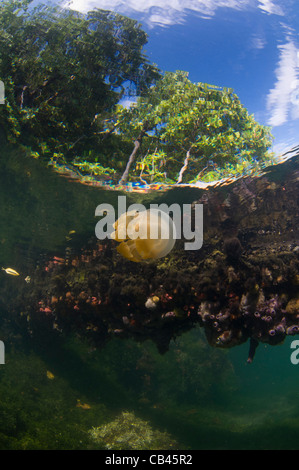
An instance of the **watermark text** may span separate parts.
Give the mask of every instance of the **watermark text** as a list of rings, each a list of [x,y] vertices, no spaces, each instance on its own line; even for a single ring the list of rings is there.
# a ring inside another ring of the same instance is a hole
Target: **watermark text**
[[[102,218],[97,222],[95,229],[95,233],[98,239],[102,240],[108,238],[113,238],[116,220],[117,219],[117,238],[124,240],[128,238],[133,240],[136,239],[184,239],[184,250],[199,250],[203,244],[203,204],[195,204],[193,209],[190,204],[183,204],[182,207],[176,203],[168,205],[164,203],[160,204],[150,204],[150,209],[147,210],[143,204],[133,204],[126,208],[126,196],[118,196],[117,218],[114,207],[108,203],[103,203],[97,206],[95,216]],[[172,213],[172,218],[168,215]]]
[[[294,365],[298,365],[299,363],[299,340],[293,340],[290,346],[292,350],[293,348],[294,350],[291,354],[290,359],[292,364]]]
[[[0,104],[5,104],[5,87],[3,81],[0,80]]]
[[[6,364],[5,363],[5,346],[3,341],[0,341],[0,365]]]

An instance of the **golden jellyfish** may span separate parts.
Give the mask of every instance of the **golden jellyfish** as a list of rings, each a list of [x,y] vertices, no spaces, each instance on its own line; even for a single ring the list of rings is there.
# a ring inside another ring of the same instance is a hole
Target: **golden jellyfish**
[[[150,209],[139,212],[135,211],[127,212],[121,215],[118,220],[114,223],[113,227],[115,231],[111,234],[111,238],[121,243],[117,246],[117,250],[121,255],[130,260],[135,262],[139,262],[143,260],[156,259],[166,256],[174,247],[176,235],[175,226],[172,220],[167,213],[157,209]]]

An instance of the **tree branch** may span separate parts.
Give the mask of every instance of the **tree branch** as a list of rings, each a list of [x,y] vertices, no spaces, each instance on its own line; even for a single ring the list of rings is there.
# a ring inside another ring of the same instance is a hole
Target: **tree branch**
[[[180,184],[182,181],[183,175],[188,166],[189,161],[190,157],[190,153],[191,147],[187,152],[185,159],[184,164],[180,171],[178,181],[177,179],[177,184]]]
[[[145,135],[147,128],[146,130],[146,125],[145,125],[138,137],[135,141],[134,143],[134,147],[133,151],[130,156],[126,166],[126,168],[118,184],[122,184],[125,183],[128,177],[130,168],[135,159],[136,154],[141,144],[144,135]]]
[[[135,156],[140,146],[141,142],[138,138],[134,143],[134,147],[133,151],[130,156],[126,166],[126,168],[118,184],[122,184],[125,183],[128,177],[129,171],[131,166],[135,159]]]

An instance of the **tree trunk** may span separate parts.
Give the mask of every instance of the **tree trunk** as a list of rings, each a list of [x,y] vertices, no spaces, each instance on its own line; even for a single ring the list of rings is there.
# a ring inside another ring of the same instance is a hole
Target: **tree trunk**
[[[187,152],[185,159],[184,164],[180,171],[178,181],[177,179],[177,184],[180,184],[182,181],[183,175],[188,166],[188,164],[190,156],[190,153],[191,147]]]
[[[143,137],[146,132],[146,129],[145,126],[134,143],[134,148],[131,154],[127,163],[126,168],[118,184],[124,184],[126,181],[128,177],[130,168],[135,159],[136,154],[141,144]]]

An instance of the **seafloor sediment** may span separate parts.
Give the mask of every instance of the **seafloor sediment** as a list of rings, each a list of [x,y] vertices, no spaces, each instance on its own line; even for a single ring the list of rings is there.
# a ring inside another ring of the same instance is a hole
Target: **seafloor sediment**
[[[91,341],[99,347],[112,337],[131,338],[141,341],[149,338],[153,340],[161,353],[166,352],[171,339],[199,323],[203,328],[211,346],[226,348],[236,346],[250,339],[248,362],[252,362],[257,344],[262,342],[274,345],[281,343],[287,335],[299,334],[299,155],[281,164],[273,167],[260,177],[246,177],[232,183],[204,190],[193,204],[203,204],[203,247],[199,250],[185,252],[182,239],[177,241],[175,247],[167,257],[161,259],[136,263],[123,258],[116,250],[117,243],[113,240],[98,241],[94,239],[79,252],[69,254],[64,258],[55,255],[32,273],[30,283],[23,283],[17,296],[9,306],[9,318],[32,336],[41,340],[55,335],[62,336],[72,332]],[[2,296],[9,295],[3,287]]]

